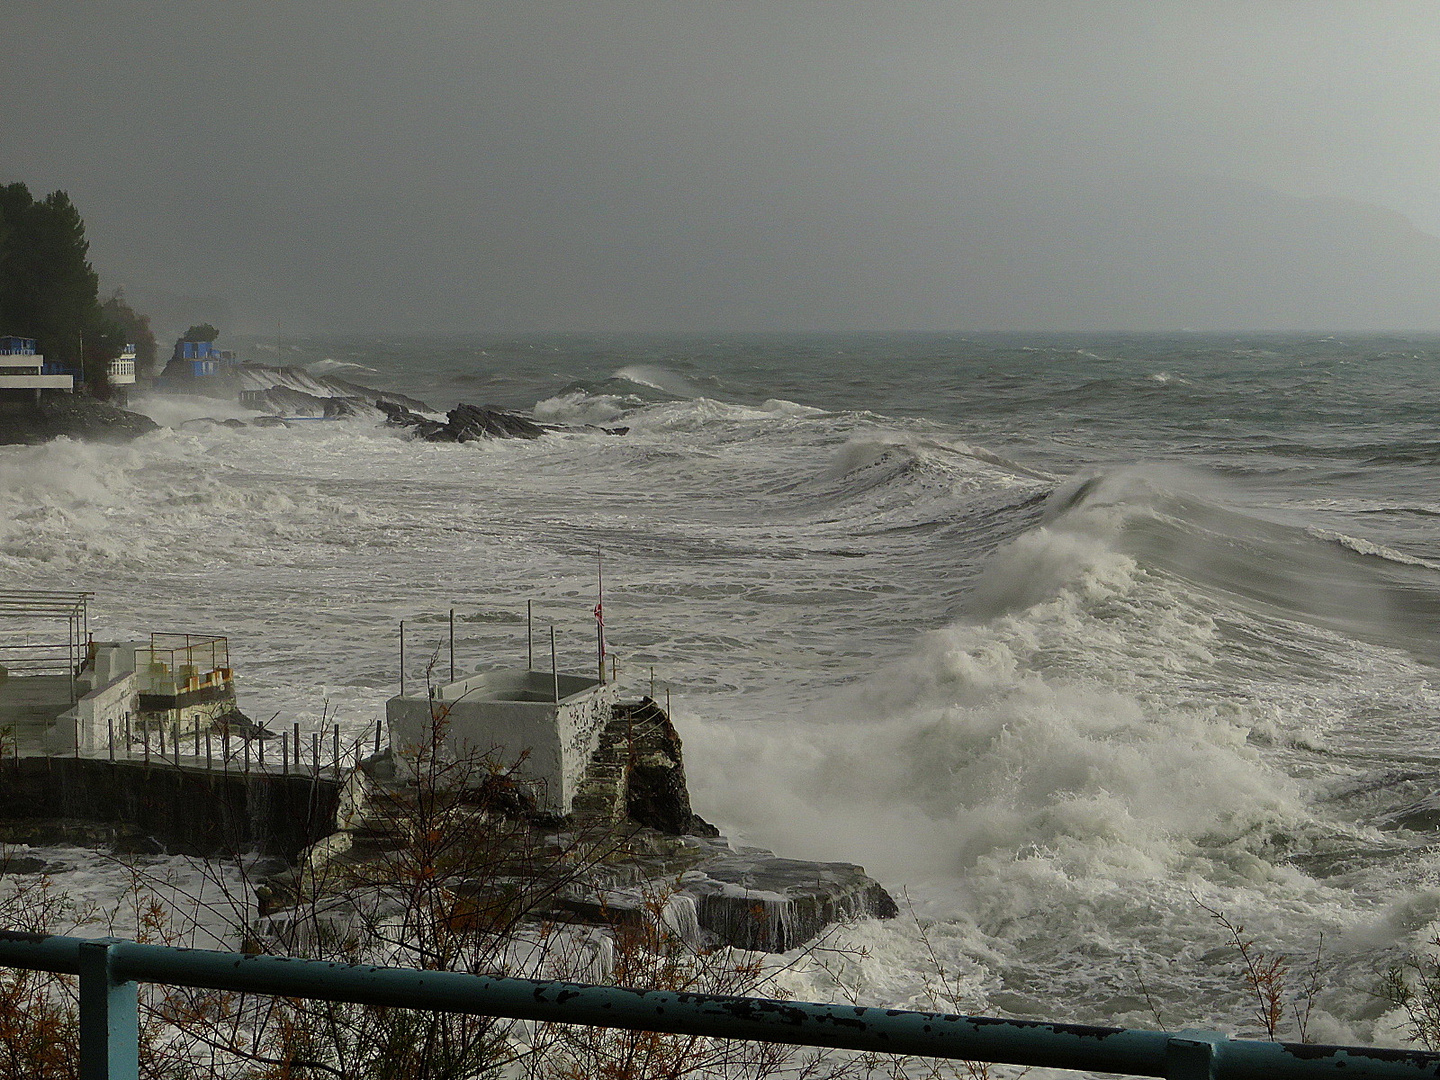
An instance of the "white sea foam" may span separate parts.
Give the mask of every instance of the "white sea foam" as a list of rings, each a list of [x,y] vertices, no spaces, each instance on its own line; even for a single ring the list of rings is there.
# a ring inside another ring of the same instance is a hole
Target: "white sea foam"
[[[607,625],[628,692],[671,691],[699,812],[781,854],[862,862],[897,891],[909,885],[918,918],[853,926],[843,980],[801,963],[792,978],[824,998],[855,974],[869,1000],[920,1005],[933,988],[931,951],[955,977],[967,1009],[1154,1026],[1138,977],[1171,1022],[1242,1026],[1247,1011],[1204,903],[1233,914],[1270,946],[1305,954],[1320,931],[1342,951],[1322,1005],[1330,1031],[1368,1034],[1374,1010],[1364,998],[1375,966],[1436,922],[1428,834],[1378,821],[1411,802],[1426,768],[1440,717],[1431,671],[1395,627],[1375,574],[1417,573],[1404,587],[1425,598],[1426,552],[1366,539],[1413,562],[1368,562],[1295,526],[1237,509],[1267,496],[1174,466],[1092,466],[1093,456],[1130,454],[1055,413],[1061,394],[1029,407],[1053,444],[1025,443],[1011,414],[977,409],[969,427],[791,403],[793,379],[733,402],[649,364],[623,367],[635,393],[532,392],[539,415],[570,422],[624,422],[632,433],[456,445],[410,442],[369,420],[275,428],[196,426],[161,431],[120,449],[68,443],[0,448],[0,576],[8,587],[91,588],[97,637],[197,628],[229,633],[244,709],[261,720],[368,730],[397,686],[397,623],[406,619],[411,681],[446,663],[447,609],[457,607],[459,666],[523,663],[526,600],[558,628],[562,666],[593,666],[594,553],[605,556]],[[213,404],[146,400],[169,423],[216,412]],[[1020,398],[1053,369],[1046,352],[1013,391]],[[682,400],[645,404],[640,383]]]

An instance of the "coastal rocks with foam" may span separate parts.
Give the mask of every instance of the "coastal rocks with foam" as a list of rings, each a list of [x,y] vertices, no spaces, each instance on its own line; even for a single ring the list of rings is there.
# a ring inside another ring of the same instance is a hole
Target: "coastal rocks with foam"
[[[608,434],[623,434],[629,429],[578,427],[540,422],[516,412],[461,403],[447,413],[446,421],[441,422],[394,402],[377,400],[376,405],[386,416],[386,425],[407,429],[411,437],[433,442],[451,442],[464,443],[494,438],[533,440],[550,433],[587,430],[604,432]]]
[[[45,394],[36,402],[9,402],[0,407],[0,444],[40,444],[63,436],[76,440],[113,443],[126,442],[156,430],[158,425],[147,417],[86,396],[71,394]]]
[[[496,770],[484,790],[459,797],[441,816],[469,835],[446,843],[484,845],[483,868],[471,867],[452,887],[467,911],[488,911],[522,894],[534,898],[529,917],[582,925],[627,926],[657,917],[683,939],[779,953],[803,945],[834,924],[861,918],[893,918],[899,911],[891,896],[858,865],[786,859],[760,848],[735,846],[691,810],[679,737],[664,710],[647,698],[617,705],[575,799],[573,812],[560,820],[540,812]],[[414,835],[434,832],[431,822],[418,827],[405,775],[388,752],[371,759],[352,778],[340,800],[336,832],[308,849],[297,865],[268,880],[259,888],[259,935],[322,935],[339,927],[350,935],[391,892],[392,868],[407,863]],[[334,883],[318,895],[313,883]]]

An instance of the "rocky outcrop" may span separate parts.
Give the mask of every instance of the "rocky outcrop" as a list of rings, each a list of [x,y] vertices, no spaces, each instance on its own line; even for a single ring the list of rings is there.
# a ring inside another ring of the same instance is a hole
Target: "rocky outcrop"
[[[836,923],[863,917],[892,918],[898,911],[891,896],[858,865],[779,858],[765,849],[735,846],[693,813],[686,785],[680,739],[668,715],[651,699],[617,705],[567,819],[556,822],[505,791],[504,773],[495,773],[486,785],[469,789],[453,808],[483,829],[473,843],[483,845],[486,883],[463,882],[471,905],[482,909],[510,890],[532,896],[531,917],[586,924],[627,925],[650,917],[661,905],[667,925],[682,936],[754,950],[781,952],[805,944]],[[268,880],[260,890],[260,911],[272,933],[310,933],[300,925],[320,912],[354,930],[353,912],[375,901],[374,886],[417,832],[408,787],[398,782],[395,763],[388,753],[372,758],[349,782],[340,800],[339,830],[313,846],[299,865]],[[325,896],[307,895],[306,881],[368,882],[364,889],[347,885]]]
[[[149,418],[79,394],[46,393],[37,401],[0,402],[0,444],[39,444],[62,436],[81,441],[116,443],[128,441],[158,429],[158,425]]]
[[[411,437],[433,442],[454,442],[463,443],[495,438],[535,439],[550,433],[586,431],[618,435],[628,433],[628,428],[601,428],[543,423],[515,412],[462,403],[448,413],[445,422],[421,414],[397,402],[381,400],[375,406],[386,415],[386,423],[390,426],[407,429]]]
[[[388,425],[410,429],[414,437],[433,442],[468,442],[492,438],[510,438],[533,439],[560,428],[542,424],[516,413],[461,403],[447,414],[447,420],[443,423],[415,412],[397,403],[381,402],[376,405],[386,414]]]

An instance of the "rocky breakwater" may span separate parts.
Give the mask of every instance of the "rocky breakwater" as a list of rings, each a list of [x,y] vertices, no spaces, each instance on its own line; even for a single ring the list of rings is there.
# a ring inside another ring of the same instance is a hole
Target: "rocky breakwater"
[[[0,444],[40,444],[63,436],[76,440],[112,443],[125,442],[158,429],[158,425],[147,417],[80,394],[46,393],[38,401],[10,402],[0,403]]]
[[[376,405],[386,416],[386,425],[406,429],[411,437],[432,442],[468,442],[496,438],[536,439],[552,432],[601,431],[607,434],[625,434],[629,429],[581,427],[540,422],[516,412],[461,403],[447,413],[444,422],[414,411],[397,402],[377,401]]]
[[[619,927],[657,918],[696,944],[719,944],[779,953],[805,944],[836,923],[863,917],[892,918],[899,912],[888,892],[857,865],[781,858],[764,849],[733,845],[691,809],[680,739],[665,711],[649,699],[617,706],[567,818],[540,816],[498,762],[480,762],[473,774],[485,776],[480,786],[453,786],[455,762],[443,764],[443,792],[429,791],[387,753],[364,763],[341,801],[339,830],[310,849],[297,866],[262,884],[256,934],[292,946],[316,937],[363,937],[364,927],[407,918],[409,883],[423,879],[428,897],[446,896],[446,923],[491,929],[544,922]],[[431,858],[426,845],[438,843],[443,858]]]

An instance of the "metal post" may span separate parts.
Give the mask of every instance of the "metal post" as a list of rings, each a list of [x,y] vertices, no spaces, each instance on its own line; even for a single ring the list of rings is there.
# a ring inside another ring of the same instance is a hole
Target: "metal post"
[[[555,637],[555,629],[553,624],[550,629],[552,661],[552,673],[554,688],[554,700],[557,705],[560,700],[558,673],[558,668]]]
[[[139,1028],[137,983],[117,978],[113,970],[110,939],[83,943],[78,947],[80,1043],[80,1080],[134,1080],[138,1075]]]
[[[206,767],[207,771],[213,769],[212,744],[212,732],[208,727],[204,733],[205,755]]]
[[[172,730],[172,744],[175,756],[175,765],[180,768],[181,746],[180,721],[175,720]]]
[[[230,758],[229,743],[229,734],[228,725],[221,730],[222,771],[228,774],[228,766]]]
[[[289,735],[285,732],[281,732],[282,744],[282,776],[288,775],[289,767]]]
[[[195,720],[194,736],[195,740],[195,756],[198,760],[201,750],[201,722],[198,716]]]
[[[311,733],[312,762],[313,762],[314,775],[318,777],[320,773],[320,743],[321,735],[319,731],[315,731]]]
[[[265,753],[266,739],[262,737],[258,737],[258,758],[261,771],[265,771]]]
[[[165,722],[162,720],[159,725],[159,756],[163,762],[166,756],[165,731]]]
[[[533,655],[533,602],[527,599],[527,670],[534,670]]]
[[[376,723],[375,744],[375,752],[378,756],[381,750],[382,728],[381,722],[378,719]]]
[[[107,717],[107,731],[108,757],[111,762],[115,761],[114,742],[114,722],[113,717]]]
[[[242,735],[243,772],[248,774],[250,770],[250,739]]]
[[[454,628],[454,608],[449,609],[449,640],[450,662],[450,681],[452,684],[455,680],[455,651]]]
[[[131,723],[131,715],[127,710],[124,720],[125,746],[125,753],[128,760],[130,754],[132,738]]]
[[[338,774],[340,766],[340,729],[338,723],[333,727],[333,756],[334,768]]]
[[[149,765],[150,755],[150,751],[148,735],[148,730],[142,728],[143,760],[146,765]]]

